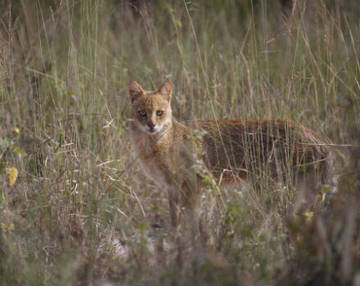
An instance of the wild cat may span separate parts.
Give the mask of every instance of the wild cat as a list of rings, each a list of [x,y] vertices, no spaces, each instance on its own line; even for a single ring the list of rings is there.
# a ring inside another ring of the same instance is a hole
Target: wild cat
[[[172,86],[171,82],[165,81],[156,92],[145,92],[136,82],[132,81],[129,85],[129,90],[131,102],[131,110],[130,133],[132,143],[145,173],[154,183],[168,192],[171,221],[173,226],[177,226],[177,207],[181,206],[186,208],[192,212],[196,211],[197,200],[197,196],[199,192],[199,180],[196,173],[192,169],[195,163],[195,158],[192,151],[193,146],[192,142],[190,129],[173,118],[171,108]]]
[[[171,102],[173,86],[170,81],[164,82],[156,91],[150,92],[144,91],[138,83],[132,81],[129,85],[129,90],[131,102],[131,111],[130,134],[132,142],[145,174],[161,188],[167,190],[168,194],[172,224],[177,225],[177,206],[184,208],[190,212],[191,216],[195,216],[200,188],[201,174],[195,171],[194,166],[200,156],[206,167],[221,184],[232,182],[238,178],[245,180],[251,178],[257,180],[267,176],[276,180],[283,178],[289,173],[300,174],[312,172],[323,178],[327,177],[329,152],[324,140],[313,131],[293,121],[287,120],[213,120],[197,121],[186,124],[179,123],[172,115]],[[196,130],[200,130],[204,133],[201,137],[195,136]]]

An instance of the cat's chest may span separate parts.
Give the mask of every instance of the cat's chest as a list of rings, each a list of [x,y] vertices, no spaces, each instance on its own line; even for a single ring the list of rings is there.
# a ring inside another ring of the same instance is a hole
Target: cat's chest
[[[170,158],[172,157],[166,144],[156,144],[150,140],[146,140],[148,138],[134,137],[132,139],[137,158],[145,174],[157,184],[157,185],[162,187],[167,186],[168,182],[167,176],[171,171],[172,167]]]

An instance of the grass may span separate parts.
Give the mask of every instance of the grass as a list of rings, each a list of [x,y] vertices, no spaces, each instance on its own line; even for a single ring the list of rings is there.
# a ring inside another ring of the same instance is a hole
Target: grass
[[[129,80],[137,80],[144,88],[152,89],[169,77],[174,84],[173,111],[178,120],[219,118],[232,119],[282,118],[295,120],[314,130],[332,142],[360,146],[360,100],[359,9],[356,1],[312,1],[306,9],[300,4],[288,11],[275,1],[271,5],[264,1],[194,1],[189,3],[176,1],[155,1],[149,6],[131,8],[121,1],[7,1],[1,5],[0,69],[0,285],[104,285],[106,281],[115,285],[278,285],[357,285],[359,278],[359,181],[357,149],[352,149],[352,162],[345,158],[339,188],[326,209],[302,209],[296,214],[290,212],[297,203],[297,193],[291,186],[283,187],[265,184],[258,190],[250,183],[241,190],[220,190],[212,185],[204,189],[202,215],[209,238],[209,248],[200,268],[195,274],[191,265],[176,270],[173,243],[166,227],[169,220],[166,195],[144,176],[134,155],[127,134],[130,102],[127,87]],[[13,167],[18,170],[19,175],[14,185],[10,186],[6,171]],[[160,224],[162,228],[154,228],[153,224]]]

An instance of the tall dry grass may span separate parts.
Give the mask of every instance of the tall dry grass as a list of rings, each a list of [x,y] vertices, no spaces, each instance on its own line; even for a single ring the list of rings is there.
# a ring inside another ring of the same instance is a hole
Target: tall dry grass
[[[258,119],[263,118],[282,118],[296,120],[333,142],[360,145],[360,103],[359,9],[356,1],[309,1],[307,6],[299,1],[289,10],[274,1],[271,5],[266,1],[195,1],[191,2],[155,1],[147,5],[129,5],[121,1],[23,1],[6,1],[1,4],[0,59],[0,285],[100,285],[105,281],[128,285],[235,285],[359,285],[359,165],[357,148],[344,148],[351,156],[340,155],[337,163],[342,169],[338,191],[324,208],[321,197],[327,195],[325,186],[319,186],[319,198],[314,206],[299,208],[297,213],[291,212],[300,197],[291,185],[260,184],[260,189],[250,183],[240,190],[220,190],[211,184],[203,190],[202,218],[207,235],[207,249],[196,272],[189,264],[182,269],[175,269],[174,243],[167,232],[168,214],[166,195],[143,176],[128,139],[127,128],[129,104],[127,85],[130,80],[137,80],[148,88],[154,88],[168,76],[175,85],[173,111],[178,120],[222,118]],[[17,168],[19,175],[14,185],[10,186],[8,173],[11,168]]]

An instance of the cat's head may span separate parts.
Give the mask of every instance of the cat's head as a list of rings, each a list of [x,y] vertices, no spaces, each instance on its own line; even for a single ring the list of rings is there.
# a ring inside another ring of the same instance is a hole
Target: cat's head
[[[150,135],[158,134],[163,132],[171,125],[172,117],[171,105],[170,105],[173,87],[171,82],[167,81],[162,84],[156,92],[145,92],[138,83],[132,80],[129,84],[129,91],[131,102],[131,119],[138,129]]]

